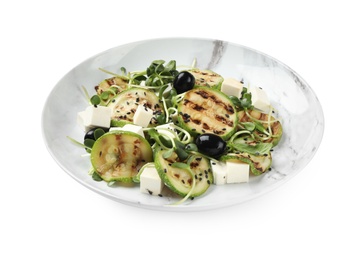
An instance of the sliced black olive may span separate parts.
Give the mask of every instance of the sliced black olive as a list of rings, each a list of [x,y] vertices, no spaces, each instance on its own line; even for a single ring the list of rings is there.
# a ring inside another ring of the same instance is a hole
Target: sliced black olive
[[[226,148],[226,142],[220,137],[214,134],[207,133],[198,136],[195,142],[200,152],[211,157],[217,157],[221,155],[225,152]]]
[[[192,89],[194,87],[195,83],[195,77],[190,73],[186,71],[182,71],[184,72],[181,72],[175,77],[173,85],[177,92],[177,94],[180,94]]]

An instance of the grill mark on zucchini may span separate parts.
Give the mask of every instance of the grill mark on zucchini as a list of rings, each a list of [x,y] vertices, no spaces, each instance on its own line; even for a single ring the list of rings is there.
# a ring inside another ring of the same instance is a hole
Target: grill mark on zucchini
[[[187,99],[185,100],[184,101],[184,105],[186,105],[194,110],[199,112],[202,111],[204,111],[206,115],[206,108],[202,107],[195,103]],[[220,122],[230,127],[233,127],[234,125],[233,121],[226,119],[230,117],[228,115],[227,118],[226,118],[220,115],[216,114],[214,118],[219,122]],[[191,121],[197,125],[199,125],[201,124],[201,120],[192,118],[189,114],[185,113],[186,114],[182,114],[183,120],[186,121],[190,120]],[[218,100],[214,101],[217,105],[220,104],[221,104],[222,107],[227,108],[228,108],[228,106],[222,102],[216,101]],[[205,123],[203,123],[203,125],[204,129],[208,130],[211,128]],[[233,114],[234,113],[233,109],[232,112],[229,112],[229,114]],[[227,109],[227,111],[232,111],[231,110],[231,109]],[[214,97],[213,97],[214,99],[216,98]]]
[[[205,91],[201,90],[197,91],[194,92],[202,97],[202,98],[207,99],[209,98],[210,99],[216,104],[223,107],[230,115],[234,114],[234,110],[233,107],[230,106],[219,100],[214,96],[216,95],[209,95],[209,93]]]
[[[270,124],[271,129],[272,133],[276,135],[276,136],[270,138],[264,141],[264,142],[269,143],[273,143],[273,146],[276,146],[280,140],[282,135],[282,126],[280,121],[276,120],[273,116],[254,110],[248,110],[249,114],[254,118],[261,121],[266,122],[267,122],[269,118],[267,117],[271,116],[270,120],[272,121]],[[239,122],[252,122],[253,120],[246,115],[244,111],[239,111],[238,116]],[[262,124],[265,128],[269,128],[267,123],[262,123]]]
[[[108,182],[110,181],[131,182],[134,175],[137,174],[141,167],[152,159],[152,149],[146,140],[142,137],[136,134],[130,132],[114,131],[103,135],[95,141],[91,154],[91,163],[98,175],[104,180]]]
[[[197,88],[190,91],[188,91],[180,105],[179,114],[179,120],[183,122],[185,128],[194,133],[213,133],[227,139],[235,129],[237,120],[237,115],[231,101],[222,93],[216,90],[205,88]]]
[[[154,160],[155,162],[155,166],[158,172],[160,177],[164,182],[164,184],[170,188],[173,191],[183,197],[187,195],[191,188],[194,181],[196,186],[190,197],[195,197],[199,196],[205,192],[210,186],[213,181],[213,177],[212,173],[208,170],[211,168],[209,160],[201,156],[191,156],[186,162],[190,167],[194,174],[193,178],[186,170],[172,167],[172,163],[179,160],[175,152],[170,157],[165,159],[163,155],[165,151],[159,151],[155,156]]]
[[[189,71],[195,78],[195,87],[204,87],[216,89],[220,90],[221,83],[223,82],[223,77],[220,75],[210,70],[201,70],[197,68],[189,70]]]
[[[263,155],[257,155],[259,156],[249,154],[244,152],[228,155],[225,155],[220,158],[220,161],[239,161],[250,164],[250,170],[253,175],[260,175],[267,171],[270,167],[272,163],[272,158],[271,154]]]
[[[155,115],[163,113],[161,102],[155,94],[149,90],[145,90],[138,88],[132,88],[127,90],[126,90],[121,93],[113,98],[113,102],[108,105],[113,110],[111,118],[112,119],[111,124],[113,126],[121,126],[126,123],[133,122],[133,118],[137,108],[139,105],[143,106],[147,109],[152,109],[154,112],[154,117],[150,120],[150,125],[156,125],[157,123]]]

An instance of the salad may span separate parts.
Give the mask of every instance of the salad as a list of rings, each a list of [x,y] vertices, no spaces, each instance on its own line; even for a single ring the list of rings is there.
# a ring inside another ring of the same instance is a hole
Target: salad
[[[84,140],[80,142],[68,137],[75,143],[82,146],[90,156],[92,168],[89,172],[94,181],[106,181],[109,186],[117,182],[138,184],[141,192],[162,197],[162,192],[165,188],[182,198],[175,205],[205,194],[210,186],[248,182],[251,175],[260,175],[271,170],[272,158],[271,153],[282,137],[282,126],[264,91],[259,87],[245,86],[242,81],[231,78],[224,78],[214,71],[197,68],[195,60],[191,67],[181,67],[176,65],[176,61],[154,60],[145,70],[128,72],[123,66],[118,74],[100,69],[111,76],[98,83],[91,97],[84,87],[84,92],[89,101],[89,105],[85,110],[78,113],[78,122],[84,131]]]

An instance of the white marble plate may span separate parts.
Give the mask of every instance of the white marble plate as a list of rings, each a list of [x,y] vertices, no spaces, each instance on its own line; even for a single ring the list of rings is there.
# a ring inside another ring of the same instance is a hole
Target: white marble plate
[[[234,205],[254,198],[267,193],[293,177],[303,169],[313,157],[321,142],[324,129],[324,120],[322,108],[315,94],[308,84],[294,71],[279,61],[260,52],[240,45],[218,40],[185,38],[165,38],[148,40],[126,44],[106,51],[96,55],[83,62],[74,68],[61,79],[51,92],[43,109],[42,122],[44,140],[49,151],[61,168],[77,181],[92,190],[111,199],[130,205],[159,210],[188,211],[211,209]],[[272,170],[258,177],[252,177],[249,183],[218,186],[212,185],[206,194],[180,206],[168,206],[172,202],[179,199],[165,196],[159,197],[140,193],[138,186],[131,187],[117,186],[109,188],[105,182],[95,182],[88,174],[90,163],[88,157],[82,157],[84,150],[71,143],[66,136],[70,136],[78,140],[82,140],[83,133],[76,123],[77,112],[84,110],[87,104],[80,86],[85,86],[90,93],[94,93],[94,86],[109,75],[103,73],[98,68],[103,68],[117,73],[122,65],[129,71],[145,69],[153,60],[160,59],[167,61],[174,59],[178,65],[190,65],[196,57],[198,67],[211,69],[226,77],[233,77],[244,80],[245,84],[260,86],[267,92],[272,104],[277,110],[283,125],[283,138],[273,153],[273,163]]]

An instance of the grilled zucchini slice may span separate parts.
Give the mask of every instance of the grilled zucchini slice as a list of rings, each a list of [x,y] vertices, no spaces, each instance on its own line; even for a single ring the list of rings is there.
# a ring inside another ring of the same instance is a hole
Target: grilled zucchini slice
[[[222,82],[224,80],[222,76],[210,70],[204,70],[196,68],[188,71],[194,76],[195,80],[195,87],[209,87],[215,89],[220,90]]]
[[[91,162],[94,169],[103,180],[107,182],[112,181],[127,182],[132,182],[132,177],[136,175],[142,166],[146,163],[152,161],[153,157],[153,153],[150,144],[141,136],[132,132],[122,131],[112,131],[103,135],[94,142],[91,153]]]
[[[178,106],[178,120],[180,125],[189,132],[193,134],[213,133],[219,136],[225,140],[227,139],[235,132],[237,124],[237,115],[236,110],[231,100],[222,92],[206,87],[201,87],[190,90],[186,93]]]
[[[104,92],[110,89],[110,87],[115,86],[121,91],[125,90],[127,87],[128,79],[124,77],[117,76],[115,77],[108,78],[100,82],[95,88],[97,94],[100,95]]]
[[[239,111],[238,114],[238,119],[240,123],[245,122],[252,122],[256,120],[256,121],[261,122],[262,125],[267,129],[268,127],[269,115],[261,112],[257,110],[248,110],[248,115],[249,113],[250,117],[244,112],[246,111]],[[269,139],[262,141],[268,143],[272,143],[273,147],[277,145],[279,142],[282,136],[283,131],[282,126],[279,120],[272,116],[270,116],[270,124],[272,136]],[[255,131],[258,135],[262,134],[259,131],[255,130]]]
[[[139,105],[144,105],[148,108],[154,110],[154,116],[151,120],[149,125],[153,126],[157,124],[155,116],[157,114],[164,113],[162,104],[159,100],[155,93],[149,90],[144,89],[140,88],[130,88],[130,89],[123,91],[111,100],[108,106],[112,109],[111,122],[111,126],[122,126],[128,123],[133,123],[133,117]]]
[[[260,175],[267,171],[270,167],[272,163],[272,157],[270,153],[265,155],[254,155],[247,153],[243,152],[242,154],[241,152],[236,154],[231,154],[225,155],[220,157],[220,161],[229,161],[238,162],[240,161],[249,164],[251,173],[254,175]]]
[[[209,160],[201,156],[192,156],[187,160],[187,164],[191,166],[190,167],[194,174],[194,180],[187,170],[172,167],[171,164],[179,160],[175,152],[169,157],[165,159],[163,156],[166,151],[163,150],[156,153],[155,158],[155,166],[158,172],[160,177],[163,181],[166,186],[171,190],[184,198],[191,190],[192,183],[195,179],[196,184],[194,189],[190,197],[196,197],[202,195],[210,186],[213,182],[213,177]]]

